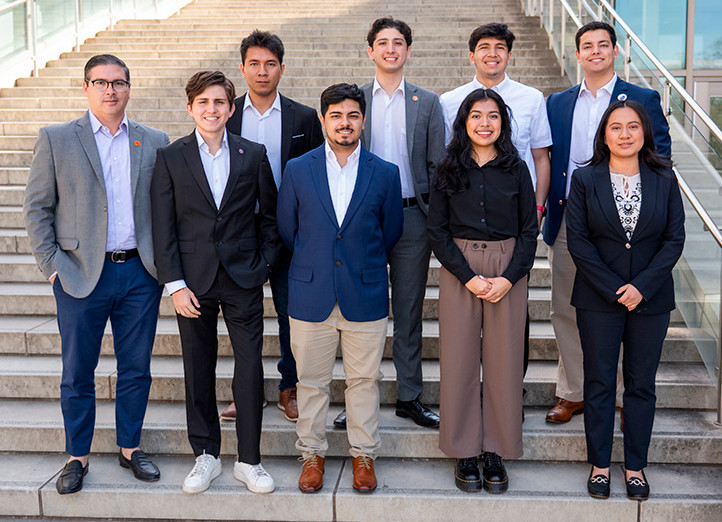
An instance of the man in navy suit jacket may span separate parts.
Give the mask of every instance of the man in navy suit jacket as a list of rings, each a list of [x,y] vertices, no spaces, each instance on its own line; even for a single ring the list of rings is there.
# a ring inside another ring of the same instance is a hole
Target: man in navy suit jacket
[[[642,103],[652,120],[656,149],[664,155],[671,155],[669,126],[660,106],[660,96],[656,91],[633,85],[618,78],[614,70],[614,61],[618,53],[615,30],[607,23],[594,21],[580,28],[576,35],[576,56],[584,72],[584,79],[582,83],[560,93],[551,94],[546,102],[553,138],[551,150],[551,179],[546,218],[543,229],[543,239],[549,246],[549,259],[552,276],[551,318],[560,354],[556,389],[557,401],[545,418],[548,422],[561,423],[569,421],[573,415],[583,411],[583,381],[582,354],[574,307],[570,303],[576,269],[567,248],[566,228],[563,219],[573,171],[592,157],[594,136],[603,113],[612,101],[629,99]],[[621,390],[618,390],[618,399],[621,404]]]
[[[398,167],[366,151],[359,142],[365,119],[365,97],[356,85],[338,84],[326,89],[321,96],[321,121],[328,135],[324,145],[288,162],[279,193],[278,210],[279,233],[292,256],[289,272],[289,308],[292,350],[296,360],[298,376],[297,390],[299,414],[296,428],[298,437],[296,447],[302,452],[304,461],[298,487],[304,492],[313,492],[322,488],[324,460],[328,447],[325,430],[329,401],[329,390],[339,338],[346,377],[347,432],[353,458],[354,488],[368,493],[376,488],[373,460],[380,443],[378,428],[380,364],[387,332],[387,318],[389,310],[387,255],[402,234],[403,212]]]

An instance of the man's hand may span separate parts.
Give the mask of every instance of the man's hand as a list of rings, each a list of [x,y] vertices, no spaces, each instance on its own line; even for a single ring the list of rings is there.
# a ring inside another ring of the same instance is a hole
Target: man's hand
[[[490,283],[481,275],[475,276],[465,284],[465,287],[478,298],[482,298],[488,292],[491,287]]]
[[[177,314],[187,318],[197,318],[201,315],[198,309],[200,305],[195,295],[189,288],[185,287],[173,293],[172,296],[174,307]]]
[[[618,298],[618,302],[624,306],[630,311],[634,310],[639,304],[643,298],[642,294],[631,284],[625,284],[617,290],[616,294],[618,295],[623,294]]]
[[[495,277],[486,279],[490,284],[490,289],[482,298],[492,303],[497,303],[505,296],[512,287],[512,283],[503,277]]]

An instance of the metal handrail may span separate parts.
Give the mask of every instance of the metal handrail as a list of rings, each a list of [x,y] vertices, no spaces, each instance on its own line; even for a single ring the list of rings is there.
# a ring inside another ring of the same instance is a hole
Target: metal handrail
[[[0,14],[4,13],[4,12],[24,4],[29,2],[31,0],[16,0],[15,2],[8,4],[4,6],[0,7]]]

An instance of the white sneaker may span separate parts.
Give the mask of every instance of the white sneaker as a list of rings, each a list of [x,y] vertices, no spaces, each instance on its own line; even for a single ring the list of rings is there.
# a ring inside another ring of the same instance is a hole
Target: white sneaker
[[[251,492],[264,494],[274,491],[275,485],[273,478],[269,475],[260,463],[256,465],[252,465],[240,462],[235,462],[233,475],[236,479],[244,483]]]
[[[222,471],[221,459],[208,454],[204,453],[197,457],[193,468],[184,480],[182,488],[185,493],[199,493],[208,489],[212,481],[220,475]]]

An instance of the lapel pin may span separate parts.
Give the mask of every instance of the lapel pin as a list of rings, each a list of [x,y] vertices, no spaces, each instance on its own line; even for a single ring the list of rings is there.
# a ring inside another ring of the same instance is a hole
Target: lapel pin
[[[241,148],[242,149],[238,149],[239,154],[244,154],[244,150]]]
[[[627,100],[628,96],[626,94],[622,93],[620,94],[619,94],[617,98],[618,100],[623,102]]]
[[[414,95],[413,97],[412,95],[412,100],[414,101],[418,101],[419,97],[418,99],[418,96]]]
[[[134,146],[138,147],[140,146],[140,142],[136,140],[135,142],[134,140]]]

